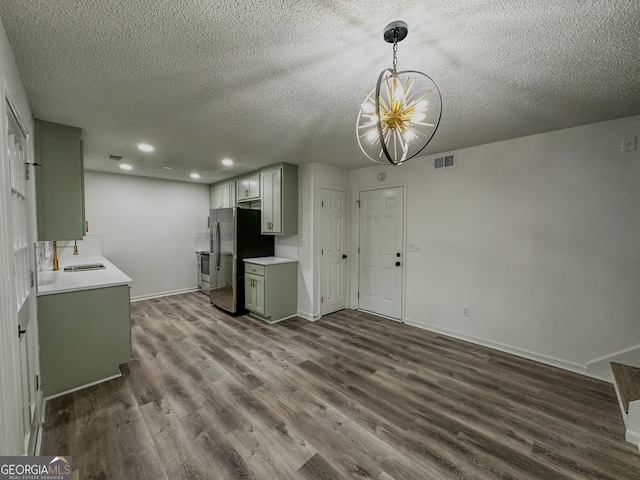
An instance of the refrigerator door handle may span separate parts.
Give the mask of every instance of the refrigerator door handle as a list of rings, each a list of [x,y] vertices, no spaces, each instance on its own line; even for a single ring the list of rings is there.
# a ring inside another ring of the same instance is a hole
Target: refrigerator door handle
[[[216,270],[219,271],[220,269],[221,248],[220,229],[220,222],[216,222],[216,260],[215,258],[216,266]]]

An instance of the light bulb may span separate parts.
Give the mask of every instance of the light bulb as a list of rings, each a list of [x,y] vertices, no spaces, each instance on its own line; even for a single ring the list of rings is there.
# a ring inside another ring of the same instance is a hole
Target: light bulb
[[[419,111],[423,111],[427,109],[428,107],[429,102],[425,100],[419,102],[415,105],[415,109]]]
[[[148,144],[147,144],[141,143],[143,144],[138,144],[138,148],[142,151],[146,152],[150,152],[154,151],[154,147]]]
[[[369,131],[366,138],[368,139],[366,140],[372,141],[376,139],[378,133],[376,129],[373,129]]]
[[[193,173],[189,176],[194,179],[199,179],[200,177],[201,176],[197,173]]]
[[[230,166],[233,165],[233,161],[231,159],[225,158],[227,159],[223,159],[221,163],[226,166]]]
[[[414,114],[413,113],[411,120],[414,122],[418,122],[425,119],[426,117],[427,116],[423,113],[419,112]]]
[[[124,170],[132,170],[133,167],[129,164],[123,163],[124,164],[120,164],[119,167]]]
[[[405,139],[408,141],[416,138],[416,136],[413,132],[408,130],[404,134]]]

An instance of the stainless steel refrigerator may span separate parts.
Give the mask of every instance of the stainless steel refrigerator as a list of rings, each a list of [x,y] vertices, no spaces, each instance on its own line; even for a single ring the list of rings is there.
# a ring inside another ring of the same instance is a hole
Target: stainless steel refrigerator
[[[261,235],[261,212],[257,210],[245,209],[233,207],[211,210],[210,215],[211,244],[210,265],[210,300],[212,304],[232,314],[239,314],[246,313],[244,290],[244,258],[274,256],[274,237]]]

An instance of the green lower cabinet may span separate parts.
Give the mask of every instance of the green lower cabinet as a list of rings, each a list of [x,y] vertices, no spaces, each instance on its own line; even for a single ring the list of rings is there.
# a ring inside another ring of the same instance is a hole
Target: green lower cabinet
[[[297,315],[297,262],[264,265],[260,264],[252,264],[248,260],[245,264],[245,307],[255,316],[270,323],[273,323]]]
[[[38,314],[40,345],[40,360],[43,392],[45,397],[51,396],[97,382],[119,374],[119,365],[128,362],[131,357],[131,337],[130,294],[128,284],[111,287],[48,295],[38,296]]]

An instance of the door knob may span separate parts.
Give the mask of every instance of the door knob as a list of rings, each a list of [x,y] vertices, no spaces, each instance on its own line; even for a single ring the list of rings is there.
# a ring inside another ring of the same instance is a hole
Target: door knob
[[[401,253],[399,251],[396,255],[397,257],[401,257]]]
[[[347,257],[346,253],[345,255],[344,253],[342,256],[343,259],[346,259]]]
[[[395,263],[395,266],[401,266],[401,261],[400,263],[399,261]]]
[[[21,329],[21,325],[18,325],[18,335],[20,339],[22,335],[26,333],[26,331],[25,329]]]

